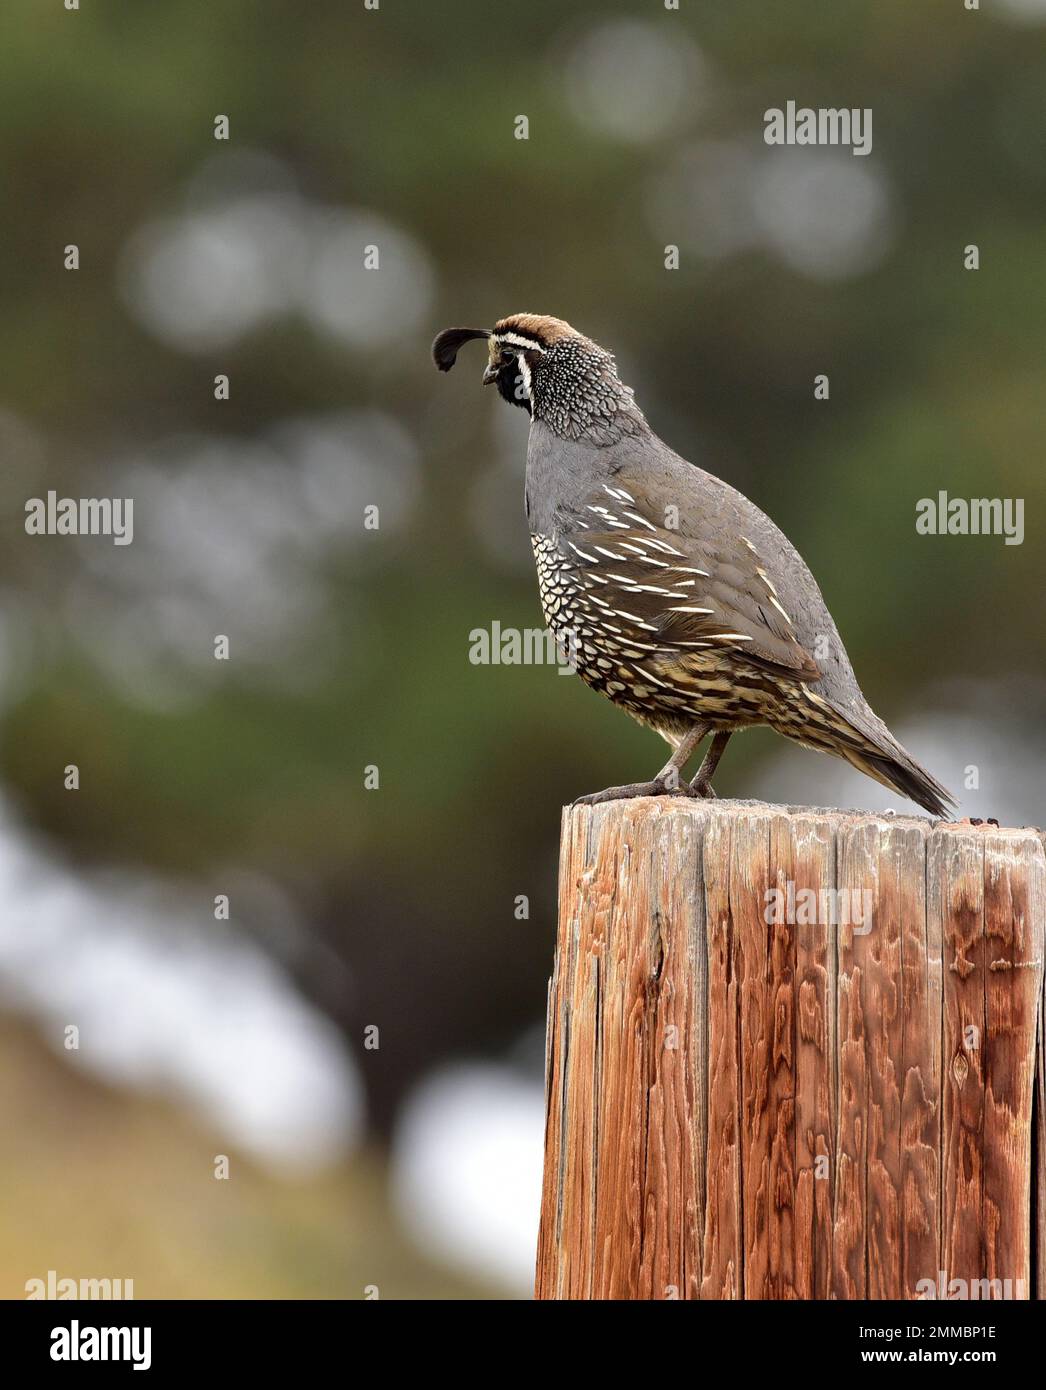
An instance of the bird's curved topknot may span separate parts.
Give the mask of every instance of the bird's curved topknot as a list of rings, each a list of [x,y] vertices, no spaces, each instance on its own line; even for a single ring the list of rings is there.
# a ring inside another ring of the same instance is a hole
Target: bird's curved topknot
[[[487,339],[491,336],[489,330],[457,327],[451,327],[438,334],[432,345],[432,355],[435,364],[440,371],[447,372],[453,367],[460,347],[467,341],[478,339]]]

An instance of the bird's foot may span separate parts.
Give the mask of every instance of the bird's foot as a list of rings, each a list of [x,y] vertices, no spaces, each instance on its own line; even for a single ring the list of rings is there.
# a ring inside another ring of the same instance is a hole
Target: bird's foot
[[[600,792],[581,796],[574,800],[573,805],[594,805],[616,800],[640,797],[672,795],[677,796],[697,795],[684,780],[676,785],[666,779],[658,778],[652,781],[612,787]]]

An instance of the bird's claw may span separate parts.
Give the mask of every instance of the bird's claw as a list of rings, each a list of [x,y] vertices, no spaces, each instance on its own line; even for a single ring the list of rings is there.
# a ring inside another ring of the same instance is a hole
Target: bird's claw
[[[573,806],[601,804],[616,800],[652,796],[700,796],[706,793],[695,792],[690,784],[681,781],[678,785],[670,785],[666,780],[656,779],[652,781],[608,788],[603,791],[578,797],[572,802]]]

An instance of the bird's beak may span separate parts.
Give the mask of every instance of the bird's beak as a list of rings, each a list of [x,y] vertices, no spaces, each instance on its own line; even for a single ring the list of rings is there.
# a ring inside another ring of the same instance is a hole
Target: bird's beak
[[[493,364],[489,364],[485,370],[482,377],[482,384],[486,386],[496,382],[498,373],[497,369]]]

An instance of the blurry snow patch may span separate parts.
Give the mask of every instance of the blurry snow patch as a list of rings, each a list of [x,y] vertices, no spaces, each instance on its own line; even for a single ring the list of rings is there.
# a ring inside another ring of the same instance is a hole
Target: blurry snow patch
[[[296,417],[251,440],[186,434],[165,440],[109,465],[110,489],[135,499],[136,545],[125,547],[80,546],[81,569],[69,578],[64,608],[72,640],[136,701],[156,708],[178,707],[225,673],[212,654],[215,634],[228,635],[235,660],[251,667],[252,675],[284,690],[307,689],[324,678],[347,630],[357,651],[371,638],[366,615],[340,599],[334,613],[327,565],[374,554],[375,532],[364,527],[365,508],[378,506],[384,546],[408,520],[418,492],[418,451],[412,438],[395,418],[373,410]]]
[[[167,1094],[198,1109],[218,1140],[281,1172],[309,1172],[336,1160],[358,1141],[363,1121],[361,1087],[355,1066],[334,1026],[302,999],[284,969],[228,924],[193,916],[186,905],[142,879],[87,879],[47,859],[31,846],[0,802],[0,1004],[36,1018],[52,1046],[71,1065],[88,1069],[104,1081]],[[64,1029],[71,1024],[79,1029],[79,1050],[64,1050]]]
[[[619,19],[602,22],[587,30],[568,51],[564,74],[564,92],[569,105],[579,122],[592,130],[627,143],[641,144],[662,137],[698,107],[707,83],[707,66],[698,47],[675,25],[669,34],[664,26],[637,19]]]
[[[123,285],[125,296],[140,321],[157,337],[184,351],[201,352],[228,345],[268,318],[288,310],[293,305],[307,248],[299,201],[292,195],[264,195],[241,198],[222,207],[160,219],[143,227],[131,241]]]
[[[888,186],[877,168],[848,154],[785,147],[760,162],[753,189],[753,205],[757,224],[764,240],[786,265],[812,278],[833,279],[861,274],[878,263],[892,244],[894,233]]]
[[[328,207],[308,200],[296,188],[288,169],[255,151],[249,159],[229,162],[225,188],[215,172],[226,166],[211,159],[188,185],[185,207],[141,225],[125,248],[120,277],[122,294],[130,310],[150,333],[182,352],[205,354],[229,345],[254,328],[282,315],[298,314],[315,327],[351,346],[370,349],[412,336],[426,323],[436,281],[429,257],[416,238],[384,216],[362,207]],[[366,266],[367,247],[377,248],[378,268]]]
[[[412,236],[370,211],[358,209],[334,209],[315,212],[311,218],[308,268],[300,304],[309,322],[354,347],[370,350],[414,337],[427,322],[434,294],[435,278],[426,253]],[[373,245],[380,256],[380,269],[366,268],[363,248]]]
[[[895,242],[897,220],[889,184],[880,168],[835,150],[794,147],[766,148],[737,141],[705,141],[685,147],[652,184],[647,210],[654,231],[668,243],[684,239],[706,258],[719,259],[761,248],[808,278],[830,280],[859,275],[877,266]]]
[[[433,1256],[498,1282],[524,1297],[533,1290],[542,1172],[544,1098],[541,1080],[527,1081],[514,1067],[475,1063],[445,1068],[420,1085],[408,1100],[396,1136],[393,1154],[393,1189],[398,1214],[414,1240]]]

